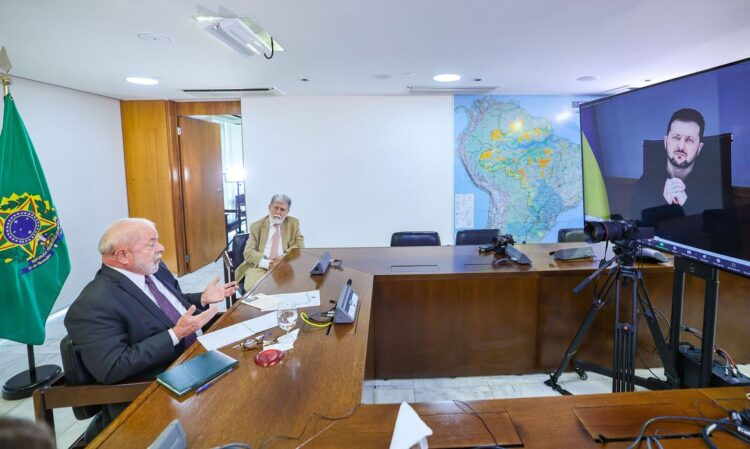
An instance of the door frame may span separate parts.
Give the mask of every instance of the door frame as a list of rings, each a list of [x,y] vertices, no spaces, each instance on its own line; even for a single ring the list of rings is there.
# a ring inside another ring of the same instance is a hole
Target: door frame
[[[168,127],[170,136],[170,159],[172,168],[172,184],[173,214],[175,226],[176,248],[178,276],[182,276],[188,273],[186,258],[187,252],[187,239],[184,214],[183,173],[182,160],[178,134],[178,116],[205,115],[241,115],[241,104],[239,100],[231,101],[189,101],[185,102],[179,101],[169,101]]]

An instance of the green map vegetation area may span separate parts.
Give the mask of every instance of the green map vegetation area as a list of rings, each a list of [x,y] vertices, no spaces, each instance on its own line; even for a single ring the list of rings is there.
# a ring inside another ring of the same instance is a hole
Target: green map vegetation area
[[[551,117],[531,113],[523,104],[523,100],[514,100],[503,97],[483,96],[466,98],[456,97],[456,158],[465,174],[457,166],[455,183],[456,205],[455,226],[457,230],[464,228],[498,228],[504,233],[511,233],[517,241],[539,242],[546,241],[561,227],[580,227],[582,222],[581,152],[580,137],[574,140],[578,117],[570,112],[570,101],[565,97],[542,97],[553,103],[543,108],[552,111],[562,111]],[[565,125],[567,137],[557,131]],[[540,97],[533,97],[537,105]],[[561,106],[567,104],[568,112]]]

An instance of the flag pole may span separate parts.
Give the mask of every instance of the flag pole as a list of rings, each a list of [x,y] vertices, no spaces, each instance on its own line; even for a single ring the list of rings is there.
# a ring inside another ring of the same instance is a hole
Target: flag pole
[[[9,94],[10,85],[12,84],[12,81],[8,75],[4,73],[0,73],[0,82],[2,85],[2,91],[3,97]]]
[[[27,353],[29,365],[29,369],[19,373],[9,379],[2,387],[2,397],[6,400],[14,400],[26,398],[31,396],[35,390],[49,383],[57,381],[62,375],[62,369],[56,365],[45,365],[37,367],[35,363],[34,350],[33,345],[27,345]],[[9,94],[10,87],[12,80],[8,73],[12,67],[4,46],[0,50],[0,85],[2,85],[3,98]]]
[[[21,372],[10,378],[2,387],[2,398],[6,400],[14,400],[23,399],[31,396],[35,390],[43,386],[56,381],[62,376],[62,369],[56,365],[44,365],[37,367],[35,362],[33,345],[27,345],[27,353],[29,365],[29,369]]]

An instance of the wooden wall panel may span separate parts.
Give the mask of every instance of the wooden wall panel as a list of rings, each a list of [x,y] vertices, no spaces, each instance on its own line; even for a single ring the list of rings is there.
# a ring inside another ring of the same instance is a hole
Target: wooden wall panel
[[[176,106],[176,114],[179,116],[194,115],[241,115],[240,101],[235,100],[233,101],[213,101],[191,102],[175,102]]]
[[[160,100],[147,101],[121,101],[121,113],[129,213],[130,217],[143,217],[153,221],[156,225],[160,235],[160,241],[166,247],[163,259],[172,271],[179,272],[174,212],[176,208],[173,199],[173,189],[172,138],[170,134],[169,102]]]
[[[499,276],[491,274],[465,274],[456,279],[439,276],[409,277],[376,277],[373,295],[376,299],[373,304],[374,350],[374,378],[408,378],[528,373],[534,371],[537,311],[537,276],[520,274]]]

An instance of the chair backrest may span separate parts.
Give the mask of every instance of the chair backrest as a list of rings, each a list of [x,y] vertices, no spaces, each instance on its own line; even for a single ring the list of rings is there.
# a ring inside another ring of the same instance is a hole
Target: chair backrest
[[[233,238],[232,242],[231,257],[232,264],[234,268],[238,267],[242,262],[244,258],[243,254],[249,237],[249,233],[243,233],[241,234],[236,234]]]
[[[440,238],[438,233],[433,231],[410,231],[408,232],[399,232],[393,233],[391,240],[391,247],[406,246],[440,246]]]
[[[227,282],[235,281],[235,270],[242,262],[244,258],[243,254],[249,237],[249,233],[244,233],[242,234],[236,234],[233,238],[231,245],[231,250],[224,251],[222,254],[224,269],[224,281]],[[244,294],[244,289],[241,282],[238,286],[239,295]],[[227,297],[227,307],[231,306],[231,301]]]
[[[558,231],[558,242],[585,242],[585,236],[583,228],[563,228]]]
[[[243,193],[244,194],[235,195],[235,202],[237,209],[241,209],[244,208],[246,204],[245,199],[245,194]]]
[[[498,235],[499,229],[472,229],[470,230],[462,230],[457,232],[455,243],[457,245],[480,245],[492,243],[492,239]]]
[[[64,378],[67,385],[88,385],[97,383],[94,378],[86,368],[70,337],[67,335],[60,341],[60,349],[64,373]],[[98,405],[90,406],[72,407],[75,417],[80,420],[87,419],[93,416],[101,410],[102,406]]]

